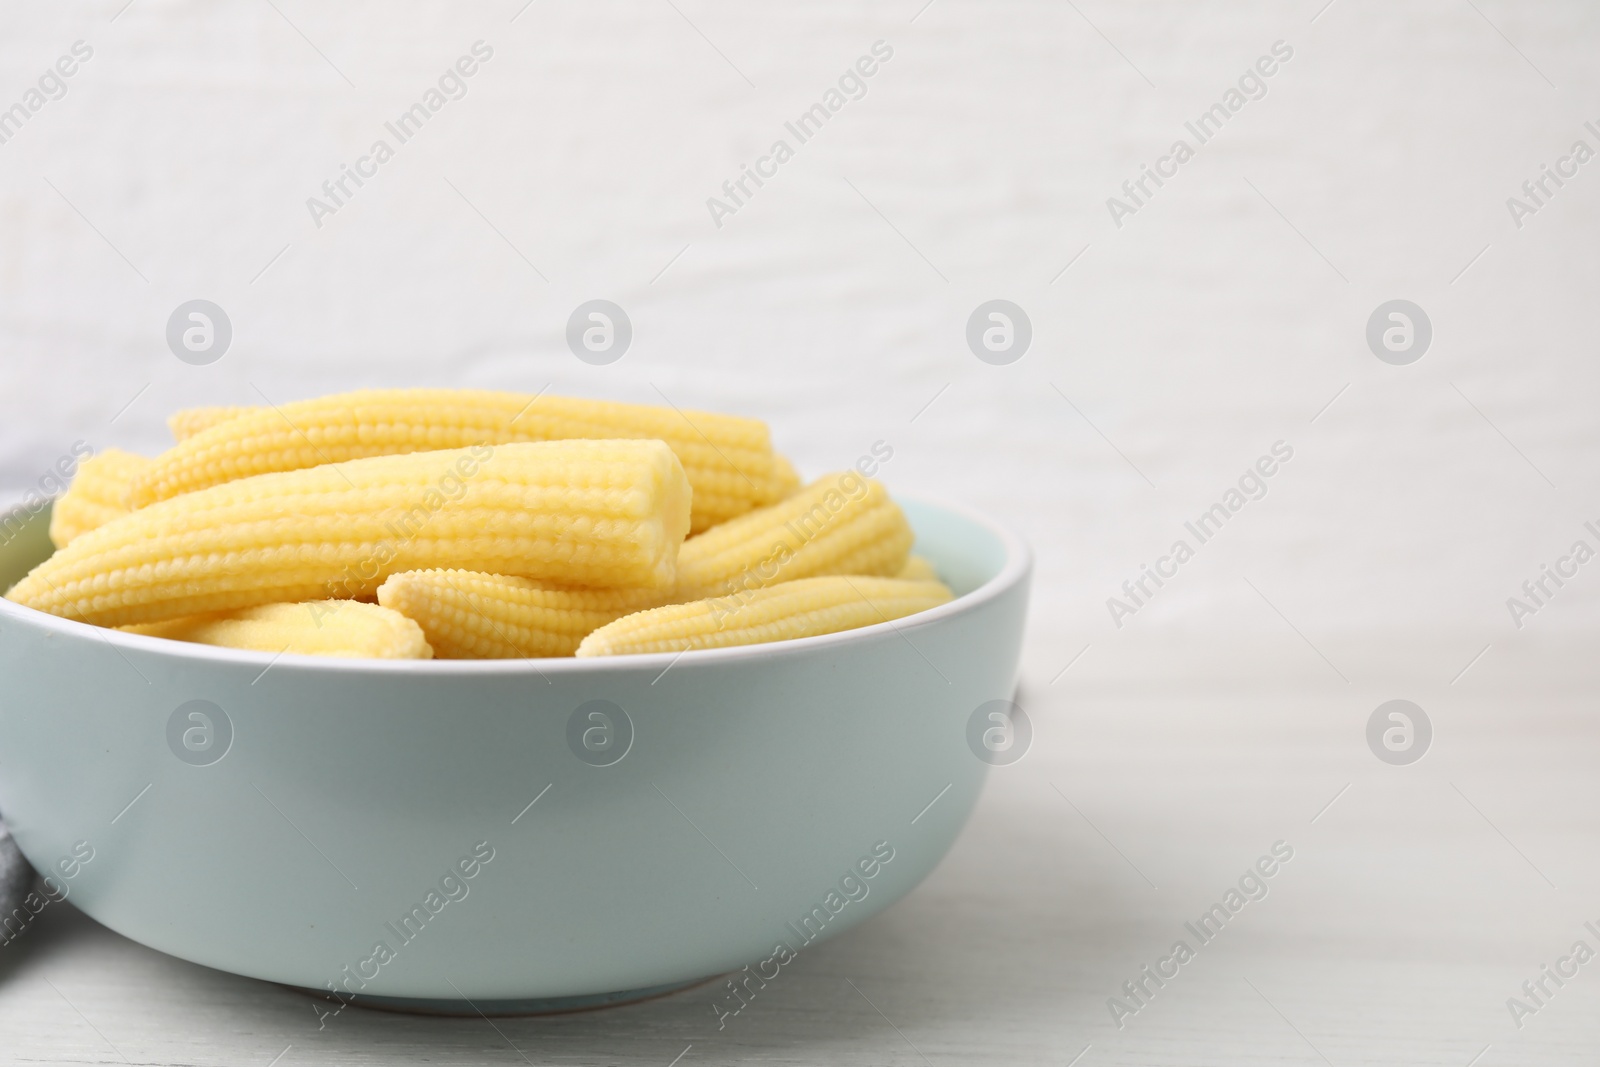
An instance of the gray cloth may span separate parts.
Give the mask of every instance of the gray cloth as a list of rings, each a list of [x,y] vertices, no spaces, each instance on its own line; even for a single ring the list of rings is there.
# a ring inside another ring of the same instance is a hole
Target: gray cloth
[[[24,900],[34,885],[35,873],[16,845],[3,821],[0,821],[0,922],[20,910],[27,914],[23,906]],[[5,927],[0,924],[0,939],[5,936]]]

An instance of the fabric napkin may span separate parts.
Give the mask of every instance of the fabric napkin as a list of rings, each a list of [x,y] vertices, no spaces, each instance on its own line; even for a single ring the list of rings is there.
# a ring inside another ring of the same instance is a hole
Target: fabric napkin
[[[32,916],[24,906],[24,900],[35,883],[35,873],[14,842],[4,822],[0,819],[0,940],[6,940],[20,931],[16,922],[6,922],[19,912],[28,920]]]

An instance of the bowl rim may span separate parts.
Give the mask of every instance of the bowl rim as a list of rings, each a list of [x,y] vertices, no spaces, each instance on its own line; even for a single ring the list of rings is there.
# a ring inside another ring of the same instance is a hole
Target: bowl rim
[[[676,664],[701,665],[792,656],[929,626],[975,609],[1005,594],[1027,578],[1032,568],[1032,549],[1016,531],[968,506],[932,496],[911,493],[898,495],[904,502],[949,512],[986,530],[1000,542],[1005,556],[1000,571],[979,587],[948,602],[900,620],[888,621],[837,633],[758,644],[694,650],[675,653],[634,653],[603,657],[555,657],[512,659],[385,659],[324,656],[222,648],[124,632],[50,614],[0,597],[0,620],[81,638],[98,636],[120,654],[123,648],[163,656],[170,660],[208,662],[260,668],[283,666],[307,672],[368,673],[385,675],[466,676],[539,676],[607,674],[665,669]]]

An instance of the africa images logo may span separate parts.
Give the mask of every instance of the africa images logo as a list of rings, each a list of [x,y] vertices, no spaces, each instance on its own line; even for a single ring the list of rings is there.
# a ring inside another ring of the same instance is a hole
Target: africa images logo
[[[1243,911],[1247,904],[1264,900],[1270,892],[1269,880],[1295,855],[1293,847],[1281,838],[1272,844],[1269,855],[1261,855],[1213,905],[1194,921],[1183,924],[1185,930],[1194,940],[1194,946],[1185,938],[1176,939],[1167,953],[1158,958],[1153,965],[1143,965],[1137,976],[1124,982],[1121,989],[1123,996],[1107,997],[1108,1011],[1119,1030],[1126,1026],[1126,1019],[1139,1013],[1149,1006],[1160,990],[1182,973],[1182,969],[1198,956],[1199,951],[1217,938],[1229,922]]]
[[[782,968],[797,958],[800,951],[823,934],[828,924],[851,904],[865,900],[871,891],[870,883],[896,856],[894,848],[884,839],[872,844],[869,854],[861,856],[838,880],[837,888],[829,890],[822,900],[796,921],[786,922],[784,937],[776,942],[770,956],[756,964],[748,965],[725,981],[726,995],[711,1005],[710,1012],[718,1019],[718,1030],[724,1029],[728,1018],[739,1014],[765,985],[779,977]]]
[[[379,168],[394,158],[398,147],[412,140],[432,117],[442,111],[449,102],[463,99],[469,92],[468,82],[494,55],[494,48],[481,39],[471,44],[470,55],[463,54],[437,77],[435,85],[426,89],[419,99],[390,122],[384,122],[384,128],[394,143],[384,137],[375,138],[367,153],[356,159],[354,165],[341,164],[339,173],[321,184],[322,197],[307,197],[306,206],[316,229],[322,228],[324,218],[338,213],[370,179],[377,177]]]
[[[755,159],[754,166],[742,164],[739,176],[724,181],[721,191],[724,197],[708,196],[706,204],[712,221],[718,229],[722,228],[725,218],[736,214],[768,180],[775,178],[781,166],[794,158],[797,148],[815,137],[833,116],[843,110],[848,102],[862,100],[868,93],[868,82],[894,55],[894,48],[881,38],[870,46],[870,55],[862,55],[838,77],[836,85],[825,90],[820,101],[803,111],[792,121],[786,121],[783,126],[795,143],[784,137],[776,138],[766,153]]]
[[[342,968],[338,977],[324,981],[326,990],[340,1007],[331,1011],[317,1010],[323,1027],[328,1018],[338,1015],[352,999],[373,980],[451,904],[464,901],[471,892],[470,882],[497,856],[494,847],[486,840],[475,843],[468,854],[462,856],[439,877],[435,886],[430,886],[419,902],[413,904],[398,919],[383,923],[385,935],[374,943],[368,955]]]
[[[1174,141],[1167,154],[1156,159],[1153,165],[1141,164],[1139,176],[1122,182],[1121,190],[1125,198],[1108,197],[1106,203],[1111,220],[1119,230],[1127,219],[1149,204],[1155,192],[1179,174],[1180,168],[1194,157],[1198,146],[1206,144],[1220,133],[1224,125],[1250,102],[1264,98],[1269,92],[1267,80],[1294,56],[1294,48],[1281,38],[1270,46],[1270,55],[1262,55],[1223,93],[1221,98],[1193,120],[1184,122],[1185,127],[1196,143],[1192,145],[1182,137]]]

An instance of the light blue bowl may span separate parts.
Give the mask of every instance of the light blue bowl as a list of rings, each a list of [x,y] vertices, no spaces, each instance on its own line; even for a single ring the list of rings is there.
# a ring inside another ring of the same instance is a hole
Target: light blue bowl
[[[853,926],[912,890],[946,853],[975,804],[987,767],[968,746],[968,724],[979,705],[1014,693],[1031,558],[1020,538],[960,508],[905,502],[923,553],[959,594],[954,602],[897,623],[771,645],[597,660],[387,662],[260,654],[187,645],[90,627],[0,601],[0,807],[25,855],[80,909],[131,939],[187,960],[259,979],[404,1003],[538,1001],[549,1007],[599,1003],[754,964],[768,977],[808,944]],[[0,549],[0,589],[49,555],[46,508]]]

